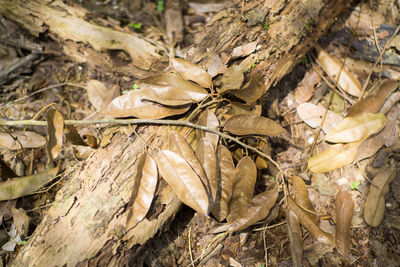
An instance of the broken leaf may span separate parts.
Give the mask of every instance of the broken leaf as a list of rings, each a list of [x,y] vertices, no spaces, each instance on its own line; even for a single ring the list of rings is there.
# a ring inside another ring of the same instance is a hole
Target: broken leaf
[[[207,109],[203,112],[202,112],[198,119],[197,124],[203,126],[205,126],[212,129],[217,130],[219,125],[219,121],[215,114],[211,111]],[[213,144],[214,147],[217,147],[219,139],[218,135],[213,133],[196,129],[196,133],[199,139],[203,137],[204,137]]]
[[[232,90],[237,90],[241,87],[244,80],[244,77],[242,69],[239,65],[233,65],[227,68],[227,69],[222,76],[221,81],[223,84],[222,88],[217,91],[221,94],[227,91]]]
[[[374,114],[372,113],[365,113],[361,115],[356,117],[347,117],[337,124],[334,129],[328,132],[325,138],[326,141],[340,143],[345,143],[363,140],[369,137],[369,136],[378,132],[384,128],[386,123],[386,117],[381,113]]]
[[[44,146],[46,143],[46,139],[42,136],[34,132],[30,131],[14,131],[16,132],[8,133],[4,132],[0,132],[0,146],[6,147],[8,149],[12,150],[16,150],[26,148],[38,148]]]
[[[205,70],[189,61],[186,60],[181,58],[171,58],[170,60],[173,68],[183,79],[190,80],[195,82],[201,86],[205,88],[211,88],[212,86],[212,81],[210,76]]]
[[[229,222],[231,222],[241,215],[242,211],[247,208],[253,197],[254,193],[254,187],[256,182],[257,174],[257,170],[254,161],[248,156],[244,156],[238,163],[236,167],[236,175],[231,199],[229,203],[229,213],[226,219]]]
[[[300,118],[308,125],[313,128],[316,128],[320,126],[325,112],[325,108],[321,106],[310,103],[302,103],[297,108],[297,113]],[[333,129],[336,124],[344,118],[337,114],[332,111],[328,110],[324,123],[321,129],[326,133]]]
[[[339,144],[333,145],[319,154],[316,155],[310,158],[308,162],[308,169],[315,173],[322,173],[331,171],[340,168],[353,162],[357,154],[357,150],[361,143],[361,141],[345,144]]]
[[[390,167],[392,168],[382,169],[380,173],[373,179],[367,199],[365,203],[364,214],[365,221],[371,226],[376,227],[379,225],[383,218],[385,210],[385,197],[389,190],[389,184],[393,181],[397,173],[397,169],[394,167]]]
[[[276,136],[281,134],[285,131],[279,124],[265,117],[243,114],[237,115],[230,118],[226,121],[224,125],[224,129],[236,135],[259,135]]]
[[[335,245],[339,253],[344,257],[348,257],[350,250],[350,230],[351,222],[354,210],[354,203],[352,197],[350,193],[344,191],[340,191],[336,197],[336,226],[335,241]]]
[[[290,240],[290,246],[293,265],[295,267],[301,267],[302,265],[303,252],[302,231],[297,217],[295,213],[287,208],[286,214],[286,218],[288,231],[288,235]]]
[[[64,119],[61,113],[58,111],[54,109],[49,109],[47,113],[47,126],[48,140],[47,149],[50,159],[50,160],[54,160],[60,152],[63,144],[63,135],[64,123]]]
[[[312,221],[316,224],[318,223],[318,218],[316,214],[316,212],[310,200],[306,186],[304,182],[300,177],[296,175],[292,177],[292,182],[294,194],[294,199],[297,204],[305,211]]]
[[[161,150],[157,155],[155,159],[161,176],[164,178],[181,201],[201,214],[208,215],[209,209],[209,197],[205,188],[197,174],[185,160],[173,151],[165,150]]]
[[[236,91],[232,91],[233,95],[245,101],[246,103],[251,104],[255,103],[264,93],[265,89],[263,81],[261,77],[257,75],[255,75],[250,78],[250,80],[247,85]]]
[[[196,155],[199,160],[205,171],[210,184],[210,190],[213,201],[215,201],[218,188],[217,175],[217,165],[215,151],[214,147],[211,143],[211,142],[204,138],[201,138],[198,143],[195,151]]]
[[[343,90],[352,95],[357,97],[360,96],[362,89],[361,83],[359,81],[355,76],[344,67],[342,69],[342,63],[336,58],[331,56],[324,50],[320,46],[316,46],[317,55],[317,59],[323,67],[326,72],[336,81],[340,72],[340,78],[339,76],[338,84]]]
[[[103,110],[112,100],[120,95],[120,91],[118,86],[114,86],[110,89],[109,89],[101,82],[97,80],[90,80],[87,85],[86,88],[88,96],[89,102],[94,106],[96,110]]]

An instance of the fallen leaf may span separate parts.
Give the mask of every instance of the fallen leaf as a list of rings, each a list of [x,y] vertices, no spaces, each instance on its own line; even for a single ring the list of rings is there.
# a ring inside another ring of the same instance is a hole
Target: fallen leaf
[[[229,114],[233,115],[246,114],[250,115],[261,116],[261,114],[262,110],[261,105],[250,105],[244,104],[237,102],[231,102],[229,105],[230,109],[228,113]]]
[[[303,252],[302,231],[297,217],[295,213],[287,208],[286,214],[286,218],[288,231],[288,237],[289,235],[291,253],[293,265],[295,267],[301,267],[302,265]]]
[[[21,237],[26,237],[28,233],[29,227],[30,218],[25,210],[21,208],[17,209],[13,207],[9,210],[11,211],[11,215],[13,219],[13,223],[14,223],[16,229]]]
[[[76,145],[87,146],[86,142],[84,141],[76,129],[73,125],[65,125],[65,135],[66,143],[71,143],[69,144]]]
[[[211,88],[212,86],[212,81],[210,76],[205,70],[189,61],[179,58],[171,58],[170,60],[173,68],[183,79],[190,80],[195,82],[201,86],[205,88]]]
[[[331,56],[324,50],[320,46],[316,46],[317,55],[317,59],[323,67],[326,72],[336,81],[337,77],[340,72],[340,78],[339,76],[338,84],[343,90],[352,95],[357,97],[360,96],[362,89],[361,83],[359,81],[355,76],[344,67],[342,69],[342,63],[336,58]]]
[[[255,75],[250,78],[250,80],[247,85],[246,85],[238,90],[232,92],[233,95],[245,101],[246,103],[251,104],[255,103],[258,99],[260,99],[263,94],[265,93],[265,89],[264,85],[263,80],[260,76],[256,75]]]
[[[302,208],[296,204],[294,200],[292,198],[288,197],[288,206],[289,210],[293,211],[297,217],[299,221],[299,223],[305,227],[317,240],[318,241],[324,244],[331,245],[333,245],[333,238],[331,234],[325,232],[315,223],[312,220]]]
[[[0,146],[2,146],[8,149],[12,150],[16,150],[26,148],[38,148],[44,146],[46,143],[46,139],[42,136],[34,132],[30,131],[14,131],[16,132],[8,133],[4,132],[0,132]]]
[[[181,201],[201,214],[207,216],[209,211],[209,197],[205,188],[197,174],[184,159],[174,152],[167,150],[161,150],[155,158],[160,175],[164,178],[171,187],[175,194],[179,197]]]
[[[335,245],[339,253],[344,257],[348,257],[350,252],[350,232],[351,222],[354,210],[354,203],[352,197],[350,193],[344,191],[340,191],[336,197],[336,228],[335,241]]]
[[[187,105],[193,102],[192,98],[183,90],[175,87],[152,85],[146,84],[141,86],[141,89],[135,91],[142,95],[142,101],[149,101],[153,102],[169,107],[179,107]]]
[[[254,193],[254,187],[256,182],[257,174],[257,170],[254,161],[248,156],[244,156],[238,163],[236,167],[236,175],[234,184],[233,189],[232,196],[229,202],[229,213],[226,219],[227,219],[228,223],[233,221],[238,218],[251,201],[253,197]]]
[[[208,109],[207,109],[201,113],[198,119],[197,124],[203,126],[205,126],[211,129],[217,130],[219,125],[220,124],[218,119],[214,113]],[[204,137],[213,144],[214,147],[217,147],[219,139],[219,135],[209,132],[196,129],[196,133],[199,139],[203,137]]]
[[[251,42],[234,48],[232,52],[232,59],[235,58],[241,57],[249,55],[255,51],[257,44],[257,42]]]
[[[227,68],[227,69],[222,76],[221,81],[223,85],[221,86],[223,87],[218,90],[218,93],[222,94],[230,90],[237,90],[241,87],[244,80],[244,77],[242,69],[239,65],[233,65]]]
[[[384,128],[386,124],[386,117],[381,113],[374,114],[372,113],[365,113],[361,115],[356,117],[347,117],[337,124],[334,129],[328,132],[325,138],[325,140],[329,142],[341,143],[356,142],[354,141],[364,140],[369,137],[369,136],[378,132]]]
[[[311,69],[310,71],[307,71],[303,79],[300,84],[301,85],[297,87],[295,91],[295,98],[297,102],[302,103],[307,102],[313,96],[314,92],[315,85],[316,85],[321,82],[321,78],[320,76],[315,70]]]
[[[364,217],[367,224],[376,227],[380,224],[383,218],[385,210],[385,197],[389,190],[389,184],[396,178],[397,170],[394,166],[386,169],[382,169],[380,173],[373,179],[365,204],[364,211]]]
[[[394,92],[396,93],[392,93],[388,98],[380,109],[379,112],[385,114],[390,110],[393,105],[400,101],[400,92]]]
[[[294,194],[294,199],[297,204],[305,211],[312,221],[316,224],[318,223],[318,217],[314,208],[310,200],[306,186],[304,182],[300,177],[296,175],[292,177],[292,182]]]
[[[226,121],[224,125],[224,129],[235,135],[258,135],[277,136],[283,133],[284,129],[277,123],[267,118],[259,116],[243,114],[233,116]]]
[[[321,106],[310,103],[302,103],[297,108],[297,113],[301,120],[302,120],[308,125],[313,128],[316,128],[320,126],[325,112],[325,108]],[[341,116],[329,110],[328,111],[324,123],[321,129],[326,133],[332,130],[337,123],[343,119]]]
[[[50,159],[51,160],[55,160],[57,156],[60,152],[63,144],[63,135],[64,123],[64,119],[61,113],[58,111],[54,109],[49,109],[47,113],[47,128],[48,138],[47,149]]]
[[[216,196],[218,187],[217,174],[217,164],[214,146],[211,142],[204,138],[201,138],[198,143],[195,151],[196,155],[199,160],[205,171],[210,184],[210,189],[213,202],[216,200]]]
[[[101,82],[97,80],[89,80],[87,87],[86,85],[86,89],[88,96],[89,102],[94,106],[96,110],[103,110],[112,100],[120,95],[120,91],[118,86],[114,86],[110,89],[109,89]]]
[[[308,162],[308,169],[315,173],[322,173],[331,171],[340,168],[353,162],[357,154],[357,150],[361,143],[361,141],[356,141],[358,142],[354,142],[346,144],[339,144],[333,145],[319,154],[316,155],[310,158]]]
[[[227,67],[222,61],[222,60],[219,55],[216,54],[212,57],[211,58],[210,63],[207,71],[212,78],[219,74],[221,74],[225,72],[227,68]]]

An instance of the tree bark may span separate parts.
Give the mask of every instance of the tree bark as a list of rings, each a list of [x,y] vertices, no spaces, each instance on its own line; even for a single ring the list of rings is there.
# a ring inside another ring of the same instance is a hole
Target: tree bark
[[[143,141],[130,134],[116,133],[108,145],[99,149],[72,173],[56,196],[55,204],[37,228],[26,246],[21,249],[11,266],[89,266],[100,265],[117,266],[134,262],[135,252],[140,253],[142,245],[174,217],[181,203],[165,183],[161,183],[149,215],[133,229],[125,232],[127,208],[133,186],[136,160],[144,149]],[[266,89],[270,88],[294,67],[319,38],[329,27],[344,8],[347,1],[341,0],[324,1],[320,0],[266,1],[249,1],[235,0],[230,7],[217,14],[207,25],[203,35],[189,52],[188,58],[208,69],[215,55],[232,62],[230,56],[234,48],[240,45],[255,41],[259,49],[239,62],[250,69],[252,74],[259,73],[264,77]],[[36,37],[41,33],[50,34],[63,46],[65,53],[77,62],[87,62],[91,68],[100,68],[112,72],[140,78],[162,70],[167,61],[164,46],[130,34],[126,34],[90,23],[85,20],[86,11],[81,8],[67,6],[60,1],[49,2],[38,0],[27,1],[22,6],[6,0],[0,0],[0,14],[18,23]],[[163,147],[168,127],[143,126],[138,128],[138,132],[151,147]],[[121,67],[113,63],[102,52],[109,49],[122,49],[131,57],[132,65]],[[129,41],[129,43],[115,45],[114,39]],[[99,44],[96,35],[89,31],[95,31],[104,40]],[[132,49],[131,45],[133,41],[136,46]]]

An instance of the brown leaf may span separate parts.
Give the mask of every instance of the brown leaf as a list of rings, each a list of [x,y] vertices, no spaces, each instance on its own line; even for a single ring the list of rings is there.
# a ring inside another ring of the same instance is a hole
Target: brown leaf
[[[316,224],[318,223],[318,217],[314,208],[309,198],[308,192],[305,184],[303,180],[298,176],[293,176],[292,178],[292,182],[294,194],[294,199],[297,204],[303,209],[312,221]]]
[[[342,63],[336,58],[331,56],[324,50],[320,46],[316,46],[317,55],[317,59],[323,67],[325,71],[330,75],[335,81],[340,72],[339,81],[338,79],[338,84],[343,90],[352,95],[357,97],[360,96],[362,89],[361,84],[357,78],[344,67],[342,70]]]
[[[222,88],[218,90],[218,93],[222,94],[223,93],[230,90],[237,90],[241,87],[244,80],[244,77],[242,68],[238,65],[233,65],[229,67],[228,67],[224,74],[222,76],[221,81],[223,84]]]
[[[161,86],[150,84],[143,84],[139,90],[136,90],[136,92],[140,92],[142,95],[142,101],[148,101],[153,102],[169,107],[175,107],[184,106],[192,103],[193,101],[189,94],[188,94],[183,90],[175,87],[165,86]]]
[[[236,167],[236,175],[231,199],[229,203],[229,213],[226,219],[229,223],[237,219],[252,200],[254,193],[254,187],[256,182],[257,174],[257,170],[254,161],[248,156],[244,156],[238,163]]]
[[[196,173],[185,160],[173,151],[165,150],[161,150],[155,159],[161,176],[164,178],[181,201],[201,214],[208,215],[209,209],[209,197],[200,179]]]
[[[65,125],[65,135],[66,143],[71,143],[72,145],[76,145],[87,146],[86,142],[84,141],[78,132],[76,128],[72,125]]]
[[[311,69],[310,71],[307,71],[302,81],[301,82],[300,86],[297,87],[295,93],[295,98],[297,102],[302,103],[306,102],[312,97],[314,93],[314,89],[315,85],[319,83],[321,81],[321,77],[320,76],[315,70]]]
[[[183,79],[190,80],[195,82],[201,86],[205,88],[211,88],[212,86],[212,81],[210,76],[205,70],[189,61],[179,58],[171,58],[170,60],[173,68]]]
[[[295,213],[287,208],[286,214],[286,218],[288,231],[288,235],[290,240],[290,246],[293,265],[295,267],[301,267],[302,265],[303,252],[302,231],[297,217]]]
[[[345,144],[339,144],[333,145],[319,154],[316,155],[310,158],[308,162],[308,169],[316,173],[322,173],[331,171],[340,168],[353,162],[357,154],[357,150],[361,143],[361,141]]]
[[[340,191],[336,197],[336,228],[335,241],[335,245],[339,253],[344,257],[348,257],[350,250],[350,230],[351,222],[354,210],[354,203],[352,197],[350,193],[344,191]]]
[[[228,114],[233,115],[246,114],[258,116],[261,116],[262,108],[261,110],[261,105],[248,105],[237,102],[231,102],[229,105],[230,109],[228,113]]]
[[[302,225],[320,242],[329,245],[333,245],[333,239],[332,235],[321,230],[319,226],[314,222],[313,221],[303,209],[298,205],[296,203],[292,198],[288,197],[288,208],[295,213],[301,225]]]
[[[219,121],[215,114],[211,111],[207,109],[203,112],[202,112],[198,119],[197,124],[203,126],[205,126],[212,129],[217,130],[219,125]],[[204,137],[210,141],[213,146],[217,147],[219,139],[219,135],[208,132],[196,129],[196,133],[199,139],[203,137]]]
[[[233,95],[245,101],[246,103],[251,104],[255,103],[265,92],[265,88],[264,85],[263,80],[260,76],[256,75],[250,78],[250,80],[247,85],[236,91],[232,91]]]
[[[399,101],[400,101],[400,92],[394,92],[396,93],[392,93],[385,102],[380,109],[379,112],[385,114],[391,109],[391,107]]]
[[[212,214],[216,217],[218,221],[224,220],[228,214],[229,210],[228,205],[232,195],[233,185],[236,173],[234,164],[231,153],[225,146],[219,145],[216,152],[217,170],[217,183],[218,187],[215,201],[214,205],[212,209]]]
[[[366,113],[377,113],[387,98],[399,85],[399,81],[389,80],[385,80],[379,85],[379,89],[375,94],[369,95],[365,98],[360,100],[356,104],[351,107],[346,116],[347,117],[354,117]]]
[[[112,100],[120,95],[120,91],[118,86],[114,86],[110,89],[109,89],[101,82],[97,80],[90,80],[87,85],[86,88],[88,96],[89,102],[94,106],[96,110],[103,110]]]
[[[52,160],[56,159],[57,155],[60,153],[63,143],[63,137],[64,119],[61,113],[58,111],[54,109],[49,109],[47,113],[47,125],[48,139],[47,150],[51,159]]]
[[[310,103],[302,103],[297,108],[297,113],[300,118],[308,125],[313,128],[319,127],[322,121],[325,112],[325,108],[321,106]],[[343,119],[340,115],[337,114],[332,111],[328,110],[323,126],[322,125],[322,130],[326,133],[332,130],[337,123]]]
[[[12,150],[16,150],[26,148],[38,148],[44,146],[46,143],[46,139],[42,136],[34,132],[30,131],[17,131],[10,133],[0,132],[0,146],[6,147],[8,149]]]
[[[285,131],[280,125],[273,121],[265,117],[243,114],[237,115],[230,118],[226,121],[224,125],[224,129],[225,129],[233,134],[238,135],[259,135],[276,136],[281,134]]]
[[[133,227],[140,221],[145,218],[147,213],[150,208],[154,195],[156,188],[158,180],[158,173],[157,166],[154,160],[151,156],[144,152],[144,161],[142,166],[138,166],[139,169],[136,171],[141,175],[137,175],[134,183],[136,184],[133,186],[138,188],[134,188],[132,196],[133,203],[129,211],[127,219],[127,224],[126,229],[129,229]]]
[[[234,48],[232,52],[232,58],[234,58],[246,56],[254,52],[256,48],[257,44],[257,42],[251,42]]]
[[[137,85],[141,88],[147,87],[153,85],[161,87],[169,87],[176,88],[175,91],[180,91],[184,94],[189,95],[192,100],[197,102],[201,101],[208,96],[208,92],[202,87],[192,82],[183,79],[176,75],[172,73],[166,73],[152,76],[137,81]]]
[[[198,143],[195,151],[196,155],[199,160],[205,171],[210,184],[210,190],[213,201],[215,201],[218,187],[217,174],[217,165],[215,151],[214,146],[207,139],[203,138],[201,138]]]
[[[111,101],[104,112],[104,114],[109,115],[115,117],[135,117],[145,119],[158,119],[170,116],[177,115],[184,113],[190,108],[190,106],[180,107],[168,107],[152,102],[144,100],[149,95],[143,90],[136,90],[134,91],[130,91],[128,94],[120,96]]]
[[[26,211],[24,209],[20,208],[18,209],[13,207],[9,210],[11,211],[11,215],[13,218],[13,222],[17,231],[22,238],[27,236],[29,228],[30,217],[28,216]]]
[[[364,212],[364,216],[366,223],[374,227],[377,227],[383,219],[385,208],[385,197],[389,190],[389,184],[393,181],[397,173],[397,169],[394,167],[390,167],[392,168],[384,169],[373,179],[367,199],[365,203]]]
[[[356,117],[347,117],[337,124],[334,129],[328,132],[325,138],[326,141],[340,143],[344,143],[353,142],[361,140],[364,140],[369,137],[369,136],[378,132],[384,128],[386,124],[386,116],[381,113],[374,114],[372,113],[365,113],[361,115]]]

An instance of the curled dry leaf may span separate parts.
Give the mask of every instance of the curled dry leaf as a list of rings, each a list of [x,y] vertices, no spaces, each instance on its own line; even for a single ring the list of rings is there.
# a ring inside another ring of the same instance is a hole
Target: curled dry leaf
[[[369,136],[378,132],[384,128],[386,124],[386,117],[384,114],[380,113],[375,114],[371,113],[365,113],[361,115],[356,117],[347,117],[337,124],[333,130],[327,133],[325,140],[330,142],[343,143],[353,142],[361,140],[364,140],[369,137]]]
[[[208,92],[202,87],[192,82],[183,79],[176,75],[172,73],[165,73],[161,74],[142,79],[137,81],[138,86],[141,88],[148,87],[154,85],[161,87],[170,87],[175,88],[175,91],[181,92],[190,96],[191,99],[195,102],[201,101],[208,96]]]
[[[147,213],[150,208],[154,195],[156,188],[158,180],[158,173],[157,166],[154,160],[151,156],[145,153],[141,157],[144,159],[139,159],[138,169],[137,172],[134,183],[134,189],[132,192],[132,199],[133,203],[128,213],[126,229],[129,229],[133,227],[139,222],[144,219]]]
[[[207,109],[203,112],[202,112],[198,119],[197,124],[203,126],[205,126],[212,129],[217,130],[219,125],[219,121],[215,114],[211,111]],[[196,134],[198,138],[199,139],[203,137],[204,137],[213,144],[214,147],[217,147],[219,139],[219,135],[210,132],[206,132],[201,130],[196,129]]]
[[[360,96],[362,89],[361,83],[359,81],[355,76],[344,67],[342,69],[342,63],[336,58],[331,56],[324,50],[320,46],[316,46],[317,55],[317,59],[323,67],[325,71],[330,75],[335,81],[340,72],[339,81],[338,79],[338,84],[343,90],[352,95],[357,97]]]
[[[238,163],[236,167],[236,175],[231,199],[229,203],[229,213],[226,219],[229,222],[236,220],[241,214],[251,201],[253,197],[254,193],[254,187],[256,182],[257,174],[257,170],[254,161],[248,156],[244,156]]]
[[[339,144],[333,145],[319,154],[316,155],[310,158],[308,162],[308,169],[315,173],[322,173],[331,171],[340,168],[353,162],[357,154],[357,150],[361,143],[361,141],[345,144]]]
[[[293,265],[295,267],[302,267],[303,250],[302,235],[302,231],[297,217],[295,213],[287,208],[286,214],[286,218],[289,238],[290,240],[290,246]]]
[[[233,186],[236,173],[234,164],[231,153],[225,146],[219,145],[216,152],[217,172],[217,184],[218,188],[214,205],[212,209],[212,213],[218,221],[224,220],[228,214],[229,210],[228,205],[232,195]]]
[[[348,257],[350,250],[350,230],[351,222],[354,210],[354,203],[352,197],[350,193],[344,191],[340,191],[336,197],[336,228],[335,241],[335,245],[339,253],[344,257]]]
[[[65,125],[65,131],[66,143],[71,143],[72,145],[76,145],[87,146],[86,142],[84,141],[78,132],[76,128],[72,125]]]
[[[86,88],[88,96],[89,102],[94,106],[96,110],[103,110],[112,100],[120,95],[120,91],[118,86],[114,86],[110,89],[109,89],[101,82],[97,80],[90,80],[87,85]]]
[[[215,201],[218,187],[217,174],[217,165],[215,151],[214,147],[211,142],[204,138],[201,138],[198,143],[195,152],[197,157],[204,169],[207,177],[210,184],[210,190],[213,201]]]
[[[377,227],[383,219],[385,208],[385,197],[389,190],[389,184],[393,181],[397,174],[397,170],[394,166],[390,168],[384,169],[373,179],[367,199],[365,203],[364,212],[364,216],[366,223],[374,227]]]
[[[369,95],[366,98],[362,99],[352,106],[346,116],[347,117],[353,117],[367,113],[377,113],[388,97],[399,85],[399,82],[392,80],[387,80],[382,82],[379,86],[379,88],[375,94]]]
[[[248,105],[237,102],[231,102],[229,105],[230,109],[228,113],[228,114],[232,115],[247,114],[251,115],[260,116],[262,111],[261,105]]]
[[[38,148],[44,146],[46,143],[46,139],[42,136],[34,132],[30,131],[17,131],[10,133],[0,132],[0,146],[6,147],[8,149],[12,150],[16,150],[26,148]]]
[[[205,88],[211,88],[212,86],[212,81],[210,76],[205,70],[189,61],[179,58],[171,58],[170,60],[172,66],[177,73],[184,79],[193,81]]]
[[[244,80],[244,77],[242,68],[238,65],[233,65],[229,67],[228,67],[224,74],[222,75],[221,82],[223,83],[222,88],[217,91],[221,94],[227,91],[232,90],[237,90],[241,87]]]
[[[145,119],[157,119],[164,118],[170,116],[182,114],[186,112],[191,106],[177,107],[168,107],[152,102],[144,100],[149,97],[145,90],[140,90],[130,91],[128,94],[120,96],[111,101],[103,113],[115,117],[135,117]]]
[[[294,194],[294,199],[297,204],[304,210],[312,221],[316,224],[318,223],[318,217],[314,208],[310,200],[306,186],[303,180],[298,176],[293,176],[292,178],[292,182]]]
[[[55,167],[44,172],[29,176],[22,177],[10,179],[6,181],[0,183],[0,201],[15,199],[24,196],[29,195],[34,193],[46,184],[55,178],[58,171],[58,167]]]
[[[247,85],[236,91],[232,91],[233,95],[245,101],[246,103],[251,104],[255,103],[265,92],[265,89],[264,84],[262,79],[259,75],[255,75],[250,78],[250,80]]]
[[[385,114],[390,110],[393,105],[400,101],[400,92],[396,92],[392,94],[391,94],[380,109],[379,112]]]
[[[310,103],[302,103],[297,108],[297,113],[300,118],[308,125],[313,128],[316,128],[320,126],[325,112],[325,108],[321,106]],[[340,115],[337,114],[332,111],[328,110],[324,123],[321,129],[326,133],[332,130],[337,123],[343,119]]]
[[[181,201],[201,214],[208,215],[209,209],[209,197],[205,188],[197,174],[185,160],[173,151],[165,150],[161,150],[155,158],[160,175],[164,178]]]
[[[244,114],[240,114],[232,117],[227,120],[224,125],[225,130],[226,130],[233,134],[238,135],[258,135],[277,136],[283,133],[284,129],[277,123],[269,119],[264,117]]]
[[[333,245],[333,239],[332,235],[323,231],[308,215],[292,198],[288,197],[288,208],[295,213],[301,225],[302,225],[320,242],[329,245]]]
[[[64,118],[60,112],[54,109],[50,109],[47,113],[47,126],[48,138],[47,149],[49,156],[52,160],[56,159],[57,155],[60,153],[63,143]]]

